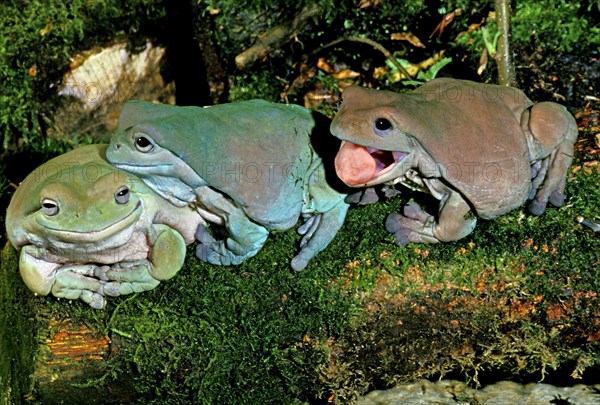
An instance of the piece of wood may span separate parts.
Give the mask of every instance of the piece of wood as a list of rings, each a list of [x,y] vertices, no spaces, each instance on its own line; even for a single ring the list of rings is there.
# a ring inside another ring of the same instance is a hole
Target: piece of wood
[[[273,28],[259,37],[256,44],[236,56],[235,61],[237,67],[241,70],[248,68],[257,61],[264,58],[273,51],[294,38],[303,29],[310,19],[317,16],[321,11],[317,4],[310,4],[303,9],[293,20],[285,24],[280,25]]]

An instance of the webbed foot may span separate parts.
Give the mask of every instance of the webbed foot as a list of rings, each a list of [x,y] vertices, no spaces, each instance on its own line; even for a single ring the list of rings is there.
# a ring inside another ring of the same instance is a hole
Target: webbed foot
[[[385,223],[385,227],[387,231],[394,234],[395,243],[400,246],[406,246],[409,242],[430,243],[436,243],[440,241],[433,236],[434,217],[422,210],[419,205],[411,201],[404,206],[403,210],[403,214],[395,213],[390,214],[386,219]]]
[[[95,309],[102,309],[106,306],[106,301],[104,297],[104,282],[95,277],[94,274],[98,266],[89,264],[91,265],[66,265],[57,270],[54,282],[51,289],[51,293],[58,298],[63,298],[73,300],[80,299]]]
[[[387,217],[385,225],[387,230],[394,234],[396,244],[404,246],[410,242],[425,243],[434,243],[452,241],[460,239],[471,233],[478,219],[471,213],[470,207],[459,193],[441,184],[436,184],[439,190],[446,191],[441,199],[437,222],[434,217],[422,210],[419,205],[413,202],[406,203],[402,214],[394,213]]]
[[[299,227],[297,232],[304,236],[300,243],[301,251],[291,260],[291,266],[293,270],[298,271],[302,270],[307,266],[308,262],[327,246],[335,236],[343,224],[348,207],[346,203],[340,201],[338,204],[329,210],[320,214],[307,216],[304,224]]]
[[[196,248],[196,256],[202,261],[217,265],[236,265],[253,256],[260,250],[268,236],[268,231],[264,228],[257,226],[251,230],[244,234],[240,233],[235,233],[236,241],[233,234],[224,240],[216,240],[203,226],[199,226],[196,234],[196,238],[199,243]]]
[[[154,289],[161,282],[151,275],[151,263],[147,260],[139,260],[131,262],[120,262],[115,264],[111,267],[104,266],[95,271],[95,276],[103,282],[103,295],[112,296],[118,296],[147,291]]]

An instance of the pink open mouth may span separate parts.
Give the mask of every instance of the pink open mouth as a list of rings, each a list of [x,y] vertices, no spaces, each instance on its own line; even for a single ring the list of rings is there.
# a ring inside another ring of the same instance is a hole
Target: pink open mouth
[[[338,152],[335,161],[336,172],[340,179],[350,186],[360,186],[377,178],[388,172],[401,160],[409,154],[405,152],[388,151],[345,142]]]

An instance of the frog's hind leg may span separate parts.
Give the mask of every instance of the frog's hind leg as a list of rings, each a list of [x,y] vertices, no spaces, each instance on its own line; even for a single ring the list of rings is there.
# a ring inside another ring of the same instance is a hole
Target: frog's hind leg
[[[532,181],[532,189],[530,193],[530,202],[528,206],[528,211],[532,214],[537,216],[544,214],[548,202],[555,207],[561,207],[564,202],[564,191],[568,169],[572,161],[573,146],[563,142],[557,149],[553,151],[549,157],[544,160],[542,167],[547,166],[547,171],[540,171]]]
[[[573,117],[568,113],[564,107],[555,103],[545,102],[534,105],[531,109],[527,131],[530,136],[530,148],[533,160],[542,160],[542,169],[536,173],[532,181],[531,201],[527,209],[534,215],[540,215],[544,213],[548,202],[555,207],[561,207],[564,202],[564,191],[567,173],[573,159],[573,147],[578,133],[576,123]]]
[[[203,261],[217,265],[236,265],[253,256],[261,249],[267,238],[269,233],[267,229],[253,222],[247,218],[243,212],[235,212],[229,214],[225,226],[230,235],[225,240],[218,240],[208,233],[204,226],[200,225],[196,233],[196,237],[199,243],[196,248],[196,256]]]
[[[201,215],[206,216],[206,220],[224,225],[228,235],[225,240],[218,240],[208,233],[203,225],[198,226],[196,237],[199,243],[196,248],[196,256],[203,261],[217,265],[236,265],[253,256],[262,248],[268,236],[269,232],[266,228],[251,220],[244,211],[225,195],[208,187],[201,187],[195,191],[198,199],[198,205],[203,208]]]

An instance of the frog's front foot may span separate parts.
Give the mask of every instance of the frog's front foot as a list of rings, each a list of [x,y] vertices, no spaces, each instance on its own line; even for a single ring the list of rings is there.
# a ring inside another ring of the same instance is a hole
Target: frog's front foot
[[[96,309],[103,309],[106,304],[104,296],[104,282],[95,277],[95,272],[108,267],[106,266],[99,267],[91,264],[89,265],[66,265],[57,270],[54,282],[51,288],[51,294],[58,298],[64,298],[72,300],[80,299]]]
[[[388,232],[393,233],[396,244],[400,246],[406,246],[409,242],[426,243],[436,243],[440,241],[433,236],[434,217],[422,210],[419,205],[411,201],[406,204],[403,209],[403,214],[393,213],[388,216],[385,222],[385,227]]]
[[[196,238],[199,243],[196,248],[196,256],[202,261],[217,265],[236,265],[253,256],[258,252],[263,245],[269,233],[263,228],[255,232],[240,233],[235,235],[238,239],[234,239],[232,235],[224,240],[218,240],[208,233],[204,226],[200,225],[196,233]]]
[[[320,221],[321,223],[322,214],[312,215],[314,214],[305,214],[302,216],[304,223],[298,228],[297,233],[303,236],[300,243],[300,247],[304,247],[308,242],[318,228]]]
[[[151,264],[147,259],[130,262],[120,262],[115,264],[110,267],[106,266],[99,267],[94,273],[94,276],[98,278],[103,284],[103,295],[114,297],[124,295],[152,290],[161,282],[151,275]]]
[[[110,266],[84,265],[66,265],[57,270],[51,292],[54,296],[73,300],[80,299],[96,309],[103,309],[106,304],[105,296],[117,296],[146,291],[153,289],[159,284],[159,280],[155,279],[150,273],[151,265],[146,259],[133,262],[121,262]]]
[[[349,204],[366,205],[373,204],[379,201],[380,199],[375,188],[373,187],[369,187],[352,193],[347,195],[345,202]]]
[[[312,215],[314,214],[304,214],[303,217],[304,222],[297,230],[298,234],[302,235],[302,238],[300,242],[300,247],[304,248],[309,242],[318,228],[322,218],[322,214]],[[304,269],[307,265],[310,258],[306,257],[302,255],[298,255],[291,260],[291,266],[294,270],[299,271]]]
[[[301,249],[299,253],[292,259],[291,264],[292,269],[298,271],[302,270],[307,266],[308,262],[326,247],[331,241],[342,226],[348,207],[346,203],[340,202],[328,211],[318,214],[304,214],[303,217],[305,221],[298,229],[298,233],[303,236],[300,245]]]

